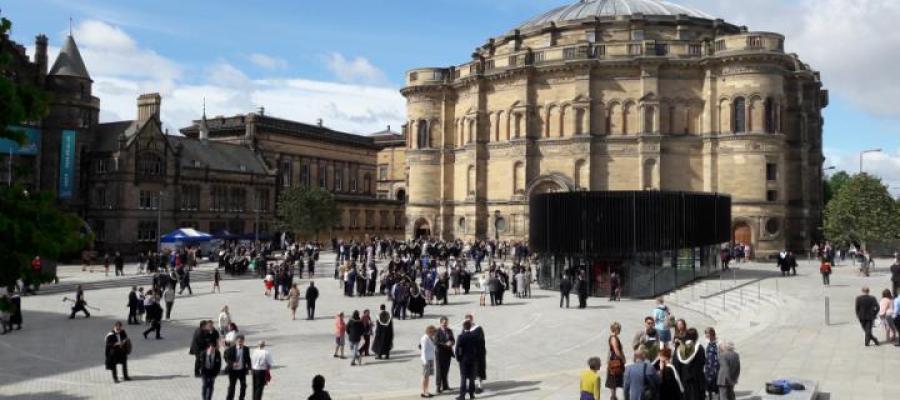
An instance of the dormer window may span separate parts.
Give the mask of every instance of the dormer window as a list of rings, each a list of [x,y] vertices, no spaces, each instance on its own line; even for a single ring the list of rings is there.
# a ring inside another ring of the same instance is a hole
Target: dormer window
[[[159,176],[164,175],[164,168],[162,158],[156,154],[152,153],[143,153],[138,157],[137,164],[137,173],[141,175],[150,176]]]

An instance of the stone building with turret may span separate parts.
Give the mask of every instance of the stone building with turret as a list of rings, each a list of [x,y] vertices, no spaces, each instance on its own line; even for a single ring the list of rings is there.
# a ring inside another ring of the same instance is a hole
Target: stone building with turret
[[[685,6],[658,0],[583,0],[546,12],[477,47],[468,62],[450,67],[413,69],[407,72],[402,92],[408,101],[406,153],[409,177],[406,233],[410,236],[429,235],[445,238],[527,240],[529,197],[549,191],[664,190],[725,193],[733,198],[732,238],[737,242],[751,244],[757,255],[771,254],[783,248],[802,249],[819,234],[822,208],[822,110],[829,102],[818,72],[784,49],[785,36],[777,33],[753,31]]]

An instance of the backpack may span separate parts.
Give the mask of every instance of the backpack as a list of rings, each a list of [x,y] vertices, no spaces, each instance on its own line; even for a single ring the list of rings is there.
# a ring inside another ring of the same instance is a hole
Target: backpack
[[[766,383],[766,393],[769,394],[779,395],[783,395],[787,394],[791,392],[792,388],[791,384],[786,380],[777,380],[770,382]]]

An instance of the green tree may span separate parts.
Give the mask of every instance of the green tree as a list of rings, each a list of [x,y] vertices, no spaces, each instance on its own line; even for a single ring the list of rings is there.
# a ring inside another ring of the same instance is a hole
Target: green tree
[[[826,207],[825,214],[825,233],[832,241],[849,242],[857,242],[865,246],[870,243],[895,239],[900,233],[900,216],[897,204],[890,195],[887,188],[879,179],[867,174],[863,173],[853,176],[843,185]]]
[[[24,121],[33,121],[41,119],[48,112],[49,94],[30,83],[16,82],[10,78],[15,67],[12,63],[12,54],[5,50],[6,47],[0,47],[0,139],[10,139],[20,144],[24,143],[26,137],[24,132],[6,129],[11,125],[18,124]],[[11,21],[5,18],[0,18],[0,35],[7,36],[12,26]]]
[[[4,187],[0,187],[0,260],[0,285],[9,286],[21,277],[34,282],[51,278],[47,276],[39,277],[32,272],[29,262],[36,254],[47,260],[56,260],[63,254],[75,252],[84,246],[89,238],[79,232],[82,224],[78,217],[59,208],[51,193],[29,193],[21,186]],[[0,138],[10,139],[22,144],[25,138],[22,133],[8,130],[8,126],[42,119],[48,111],[49,97],[45,92],[29,83],[17,82],[9,78],[13,75],[12,56],[0,45]],[[7,35],[12,25],[8,19],[0,17],[0,35]]]
[[[3,211],[0,215],[0,285],[7,287],[13,285],[18,278],[34,281],[47,280],[50,276],[36,277],[30,267],[30,261],[37,255],[46,260],[57,260],[61,254],[76,252],[86,244],[89,238],[79,232],[83,222],[76,216],[60,209],[51,193],[29,193],[21,187],[15,186],[0,189],[0,207]]]
[[[277,214],[279,222],[282,228],[302,235],[313,235],[318,236],[319,232],[330,229],[339,219],[340,214],[332,194],[322,188],[301,186],[285,190],[279,197]]]
[[[842,170],[830,176],[824,183],[824,204],[826,205],[833,199],[835,194],[839,192],[841,188],[847,184],[847,183],[852,177],[846,172]]]

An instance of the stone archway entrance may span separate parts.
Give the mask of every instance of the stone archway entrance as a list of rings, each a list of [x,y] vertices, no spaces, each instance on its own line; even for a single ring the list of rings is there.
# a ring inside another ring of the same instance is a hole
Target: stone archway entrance
[[[431,236],[431,230],[429,222],[424,218],[419,218],[415,223],[413,233],[415,238]]]
[[[734,243],[738,243],[746,245],[752,243],[752,231],[749,225],[745,222],[738,222],[734,224],[733,231],[732,239]]]

